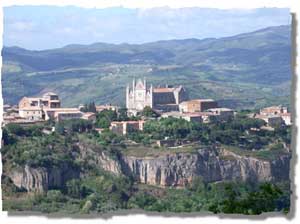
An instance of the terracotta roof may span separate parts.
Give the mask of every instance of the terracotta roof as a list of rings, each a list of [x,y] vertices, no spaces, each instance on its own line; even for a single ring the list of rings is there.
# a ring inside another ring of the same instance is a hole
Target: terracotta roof
[[[143,123],[146,121],[142,120],[138,120],[140,121],[114,121],[110,123],[113,124],[125,124],[123,123],[134,124]]]
[[[47,111],[60,112],[67,112],[76,111],[80,112],[81,111],[77,108],[49,108],[45,109],[46,113]]]
[[[168,92],[172,92],[176,89],[172,88],[154,88],[153,91],[154,92],[161,93]]]

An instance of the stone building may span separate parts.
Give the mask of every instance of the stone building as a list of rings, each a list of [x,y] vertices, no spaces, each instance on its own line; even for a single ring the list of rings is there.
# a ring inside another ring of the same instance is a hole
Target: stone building
[[[215,118],[216,119],[220,121],[226,121],[233,118],[234,116],[234,111],[232,109],[228,108],[210,108],[212,109],[208,109],[207,112],[211,113]]]
[[[61,103],[57,94],[51,92],[47,92],[49,93],[45,93],[42,97],[24,97],[20,100],[19,105],[19,113],[20,117],[25,118],[29,120],[41,120],[45,119],[45,115],[44,110],[49,109],[56,108],[60,108],[61,104]]]
[[[137,83],[133,80],[132,86],[131,90],[128,84],[126,91],[126,107],[129,113],[134,114],[138,112],[143,110],[146,106],[153,108],[153,88],[151,84],[150,88],[147,88],[146,80],[143,81],[139,79]]]
[[[61,102],[57,94],[51,92],[47,92],[41,97],[24,97],[20,100],[19,105],[19,116],[24,119],[28,121],[40,121],[52,119],[56,121],[59,121],[71,119],[79,119],[81,118],[86,119],[83,113],[77,108],[61,108]]]
[[[204,120],[202,120],[202,115],[198,113],[184,113],[176,111],[171,111],[173,112],[167,112],[162,114],[162,117],[165,118],[170,117],[179,118],[179,119],[181,118],[187,121],[192,122],[196,122],[200,123]]]
[[[167,87],[162,87],[154,88],[153,91],[153,108],[157,110],[166,112],[167,111],[179,111],[179,104],[184,101],[188,99],[185,89],[181,86],[176,87],[166,86]]]
[[[87,113],[83,113],[82,118],[82,119],[90,121],[94,123],[95,121],[96,123],[96,114],[92,112],[85,112]]]
[[[283,124],[284,124],[284,122],[282,118],[280,116],[276,115],[270,115],[260,114],[256,114],[255,113],[254,118],[264,120],[268,126],[272,127],[279,126]]]
[[[44,120],[48,120],[51,119],[59,122],[60,121],[74,119],[78,119],[82,118],[84,113],[83,113],[77,108],[50,108],[44,110],[45,116]]]
[[[268,125],[273,126],[284,124],[288,126],[292,125],[291,113],[289,113],[287,107],[284,107],[280,105],[278,106],[273,106],[264,108],[260,110],[259,114],[254,114],[254,117],[260,119],[264,120]]]
[[[288,113],[287,107],[284,107],[280,105],[278,106],[273,106],[264,108],[260,110],[260,114],[263,115],[271,116],[272,115],[277,115],[281,114]]]
[[[179,106],[179,110],[182,112],[192,113],[197,112],[202,112],[212,108],[217,108],[218,106],[217,102],[211,99],[192,99],[194,100],[190,100],[182,102],[181,102]]]
[[[117,121],[111,122],[110,130],[115,133],[117,134],[124,135],[128,134],[128,133],[140,130],[142,131],[144,127],[144,122],[146,121],[140,120],[138,121]]]
[[[147,87],[146,80],[142,81],[140,78],[136,83],[133,79],[132,88],[127,85],[126,92],[126,107],[130,114],[135,114],[140,111],[141,111],[147,106],[159,111],[179,111],[179,105],[182,101],[187,100],[187,94],[185,90],[182,86],[176,87],[172,87],[170,86],[153,88],[153,86]]]

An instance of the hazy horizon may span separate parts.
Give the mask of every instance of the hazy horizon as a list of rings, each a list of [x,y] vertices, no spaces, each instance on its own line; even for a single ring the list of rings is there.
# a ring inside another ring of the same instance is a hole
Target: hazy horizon
[[[4,8],[4,31],[3,46],[10,47],[16,46],[30,50],[44,50],[64,47],[68,45],[89,45],[97,43],[118,44],[140,44],[168,40],[195,39],[220,38],[233,36],[244,33],[248,33],[273,26],[290,25],[291,19],[289,9],[269,8],[230,10],[213,9],[203,8],[191,8],[173,9],[169,8],[135,9],[122,8],[118,7],[101,9],[88,9],[70,6],[65,7],[47,6],[15,6]],[[202,30],[197,28],[202,26]]]

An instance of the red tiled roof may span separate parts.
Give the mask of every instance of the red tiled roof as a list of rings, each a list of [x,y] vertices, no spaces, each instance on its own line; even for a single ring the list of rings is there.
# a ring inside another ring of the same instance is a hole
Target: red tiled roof
[[[167,92],[173,92],[174,90],[174,88],[154,88],[153,91],[154,92],[160,93]]]

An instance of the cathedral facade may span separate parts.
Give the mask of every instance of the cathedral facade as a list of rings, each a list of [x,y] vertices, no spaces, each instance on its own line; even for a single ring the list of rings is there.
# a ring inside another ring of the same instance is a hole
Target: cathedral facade
[[[148,106],[156,110],[165,112],[170,111],[179,111],[179,104],[183,101],[188,100],[187,94],[185,90],[182,86],[174,87],[169,86],[153,88],[153,86],[148,87],[146,81],[140,79],[136,82],[134,79],[132,83],[132,88],[128,85],[126,89],[126,108],[130,114],[135,114],[143,110],[147,106]]]
[[[142,81],[140,78],[137,82],[134,79],[132,83],[132,88],[130,88],[128,84],[126,91],[126,107],[129,113],[134,114],[138,112],[143,110],[146,106],[153,107],[153,90],[152,86],[149,88],[147,88],[146,80]]]

